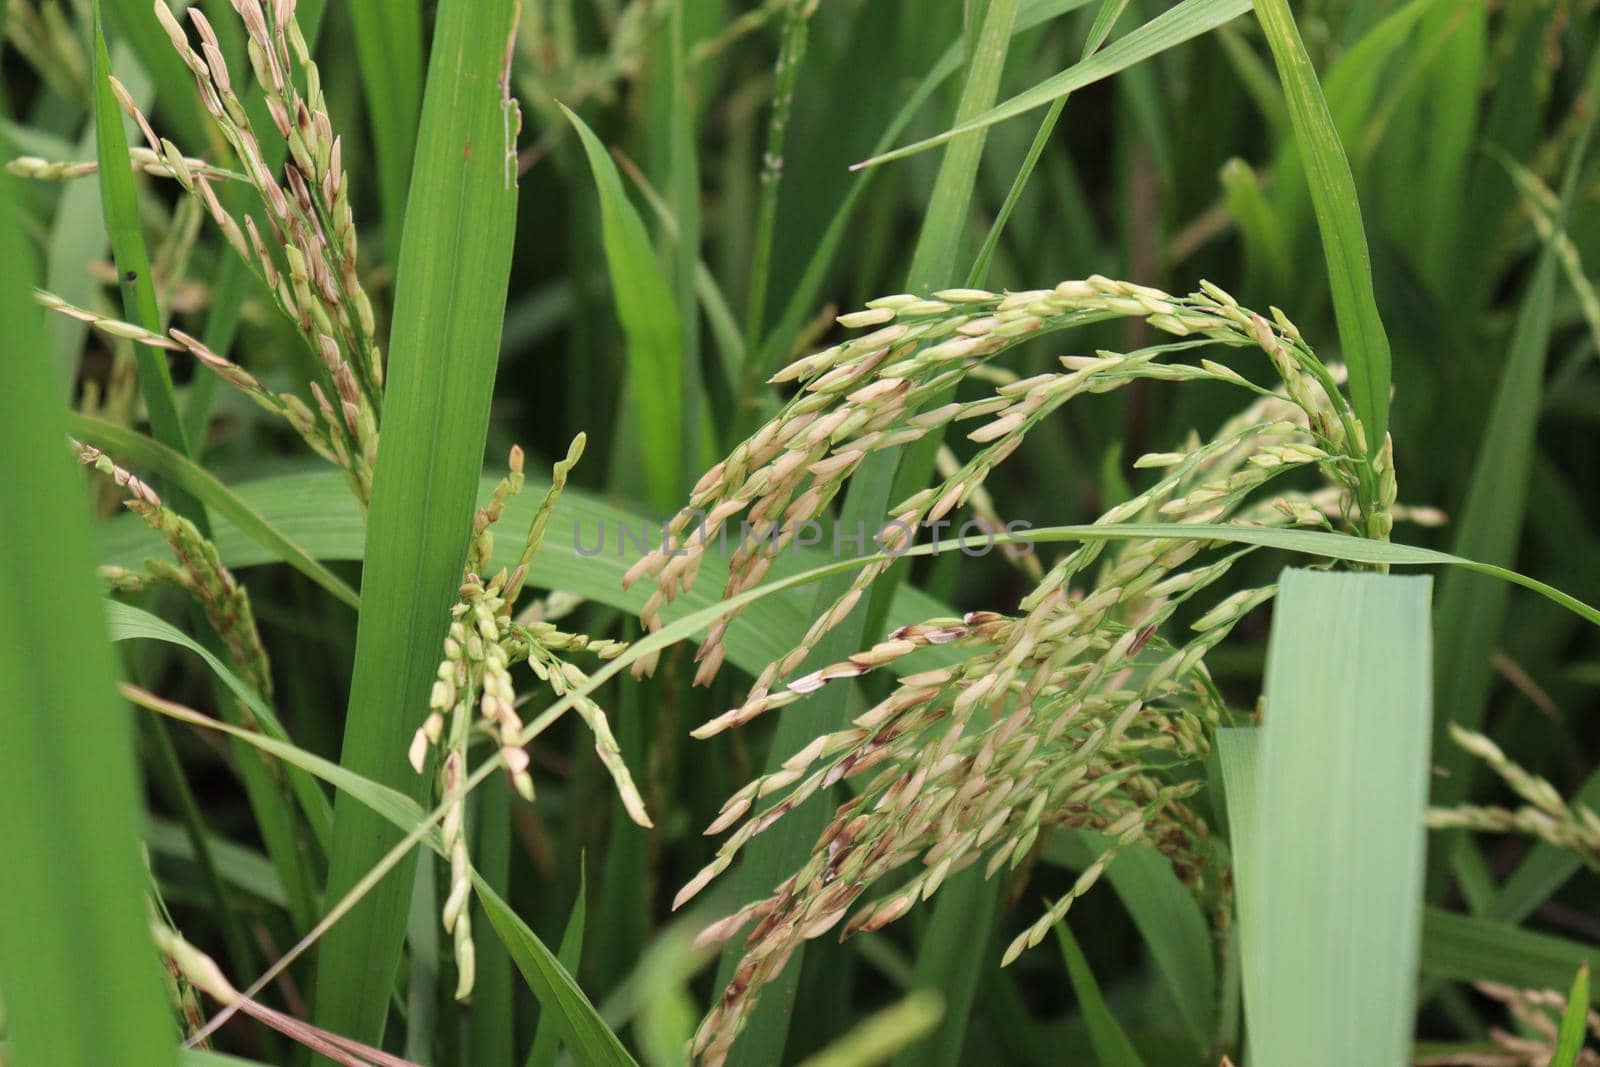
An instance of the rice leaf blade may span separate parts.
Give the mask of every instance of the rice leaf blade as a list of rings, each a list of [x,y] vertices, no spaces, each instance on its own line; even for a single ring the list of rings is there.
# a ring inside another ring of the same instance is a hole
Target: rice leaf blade
[[[105,1062],[106,1048],[115,1048],[119,1059],[155,1066],[175,1062],[175,1034],[168,1018],[144,902],[147,882],[137,843],[140,797],[130,720],[113,695],[116,666],[97,608],[91,573],[93,554],[82,490],[64,442],[65,422],[59,383],[43,353],[40,315],[29,299],[37,267],[14,206],[20,203],[11,177],[0,173],[0,319],[8,325],[0,341],[8,371],[0,399],[0,463],[7,492],[23,502],[0,528],[0,679],[8,696],[0,707],[0,774],[9,795],[0,809],[0,840],[6,841],[6,876],[0,880],[0,982],[5,988],[9,1059],[19,1067],[81,1067]],[[94,1026],[81,1025],[85,1005],[94,1005]],[[82,876],[91,861],[95,877]]]
[[[601,210],[603,242],[615,306],[626,337],[631,410],[639,428],[641,460],[652,504],[669,509],[678,501],[683,462],[685,384],[683,374],[682,329],[673,291],[639,214],[628,199],[617,168],[596,135],[573,111],[562,109],[578,133],[593,175]]]
[[[1403,1062],[1410,1046],[1420,931],[1431,682],[1428,607],[1431,579],[1287,570],[1280,581],[1265,678],[1265,716],[1254,751],[1254,783],[1240,771],[1238,752],[1222,751],[1240,905],[1245,1002],[1253,1058],[1265,1063],[1345,1064]]]
[[[427,784],[405,761],[407,742],[425,705],[466,550],[486,433],[509,272],[516,210],[513,106],[503,98],[500,79],[515,15],[512,0],[444,0],[437,17],[407,218],[400,254],[381,450],[374,474],[353,675],[341,765],[414,798]],[[316,1019],[324,1028],[370,1044],[380,1039],[406,927],[410,868],[404,863],[331,930],[318,956]],[[392,846],[397,836],[371,813],[342,796],[335,804],[327,897],[341,899]]]
[[[1366,235],[1354,181],[1342,142],[1286,0],[1255,0],[1254,9],[1272,51],[1288,106],[1288,113],[1301,156],[1324,249],[1342,352],[1349,370],[1352,403],[1370,442],[1375,446],[1387,435],[1391,364],[1389,341],[1377,308]]]
[[[1064,922],[1056,926],[1058,942],[1065,961],[1076,1001],[1087,1026],[1090,1044],[1100,1067],[1143,1067],[1142,1061],[1125,1032],[1107,1006],[1091,969],[1069,927]]]

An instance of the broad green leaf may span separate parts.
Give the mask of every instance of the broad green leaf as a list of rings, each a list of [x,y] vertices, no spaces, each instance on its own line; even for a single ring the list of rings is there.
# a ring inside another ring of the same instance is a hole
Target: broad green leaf
[[[1086,959],[1066,923],[1062,922],[1055,928],[1079,1011],[1083,1015],[1088,1031],[1090,1043],[1100,1067],[1143,1067],[1141,1059],[1121,1026],[1108,1008]]]
[[[1284,91],[1322,239],[1343,357],[1349,370],[1351,399],[1370,446],[1376,450],[1387,434],[1390,381],[1390,346],[1376,303],[1365,231],[1353,178],[1346,155],[1287,0],[1255,0],[1255,12],[1272,51]]]
[[[573,111],[562,109],[578,133],[593,174],[601,210],[603,242],[615,306],[626,337],[631,410],[639,428],[641,458],[652,503],[661,508],[671,507],[678,499],[683,461],[685,387],[680,317],[670,284],[637,211],[628,199],[618,171],[599,139]]]
[[[1431,683],[1428,602],[1431,580],[1380,575],[1287,570],[1281,577],[1266,667],[1264,724],[1255,734],[1227,729],[1220,740],[1238,895],[1246,1015],[1252,1060],[1258,1064],[1404,1063],[1410,1047],[1420,934]]]
[[[1228,525],[1155,523],[1073,525],[1030,529],[1024,539],[1037,544],[1098,540],[1205,538],[1216,544],[1254,545],[1302,555],[1371,565],[1460,568],[1529,589],[1600,627],[1600,609],[1535,578],[1433,549],[1317,531]],[[532,584],[567,591],[629,611],[637,611],[649,593],[638,588],[620,591],[620,577],[634,560],[635,531],[657,529],[648,518],[588,499],[581,491],[569,489],[558,506],[551,531],[573,530],[572,540],[551,533],[530,571]],[[361,560],[364,528],[343,476],[334,471],[259,480],[235,486],[233,491],[308,552],[322,560]],[[792,647],[786,634],[757,633],[783,624],[778,616],[766,616],[757,627],[736,619],[730,627],[730,660],[754,671]],[[101,562],[134,566],[148,551],[153,537],[143,525],[124,516],[107,525]],[[710,551],[696,587],[680,596],[665,614],[668,618],[720,602],[719,556]],[[273,561],[275,557],[224,522],[215,533],[218,549],[228,566],[245,567]],[[949,607],[912,588],[896,595],[905,606],[890,617],[893,625],[951,613]],[[794,548],[775,563],[774,575],[806,571],[820,576],[825,553]],[[526,492],[508,502],[503,521],[513,526],[526,525],[538,503],[539,483],[530,476]],[[954,551],[964,542],[948,539],[909,550],[907,557]],[[779,594],[771,598],[808,620],[805,600]],[[827,563],[829,573],[865,565],[871,557]],[[500,544],[496,561],[513,562],[515,548]],[[593,539],[602,526],[607,532],[605,545],[597,549]],[[630,530],[621,549],[614,538],[618,528]],[[479,485],[485,496],[497,479],[486,476]],[[736,656],[736,636],[749,641]]]
[[[349,770],[416,797],[428,783],[405,762],[406,746],[429,690],[465,556],[485,442],[515,227],[515,117],[499,83],[517,6],[510,0],[446,0],[439,6],[403,240],[399,257],[381,446],[375,467],[354,667],[341,764]],[[318,955],[316,1021],[327,1029],[369,1043],[380,1040],[406,927],[410,867],[402,864],[330,932]],[[380,819],[342,795],[336,802],[327,897],[342,898],[393,845],[397,837]]]
[[[121,1061],[156,1067],[176,1061],[175,1038],[148,929],[147,878],[139,853],[138,826],[142,804],[128,715],[113,696],[116,666],[94,591],[92,544],[82,487],[63,442],[66,426],[58,378],[42,354],[42,322],[30,298],[38,268],[15,207],[20,204],[11,176],[0,173],[0,357],[6,365],[6,387],[0,390],[0,480],[19,505],[0,526],[0,682],[7,696],[0,704],[0,781],[5,782],[6,802],[0,805],[0,840],[6,843],[6,875],[0,879],[0,987],[4,987],[8,1060],[16,1067],[86,1067],[105,1063],[110,1048]],[[83,1025],[88,1005],[93,1005],[93,1025]]]

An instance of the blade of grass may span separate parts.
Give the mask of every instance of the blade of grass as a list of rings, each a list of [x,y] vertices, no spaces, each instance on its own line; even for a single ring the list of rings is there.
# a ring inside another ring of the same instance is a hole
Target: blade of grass
[[[692,76],[686,63],[685,10],[688,0],[673,0],[668,20],[666,76],[668,80],[668,152],[670,168],[670,188],[677,235],[672,244],[673,252],[671,276],[680,333],[678,374],[682,399],[680,469],[677,473],[676,496],[681,500],[713,458],[709,455],[711,437],[704,426],[705,406],[700,350],[700,330],[696,286],[701,241],[700,180],[695,140],[696,116],[689,92]]]
[[[475,1062],[513,1065],[513,996],[510,957],[502,940],[479,942],[476,946],[476,977],[470,1014],[470,1051]],[[510,819],[510,791],[502,787],[480,791],[476,801],[474,861],[486,886],[502,899],[509,894],[512,831]]]
[[[149,469],[205,504],[276,558],[283,560],[351,608],[359,608],[359,597],[355,590],[315,559],[213,475],[187,457],[150,438],[96,418],[69,413],[69,429],[76,436],[107,451],[128,462]]]
[[[399,261],[382,446],[374,474],[353,678],[341,765],[415,796],[427,783],[406,764],[405,747],[427,695],[465,556],[484,445],[515,226],[515,116],[502,95],[501,75],[516,12],[513,0],[443,0],[438,13],[408,210]],[[380,883],[330,935],[318,957],[316,1018],[328,1030],[371,1043],[380,1039],[405,933],[410,875],[408,866]],[[336,803],[327,896],[341,898],[391,846],[396,835],[372,814],[342,796]]]
[[[1262,1063],[1336,1064],[1404,1062],[1410,1045],[1420,925],[1430,701],[1429,579],[1287,570],[1280,581],[1265,676],[1265,720],[1255,744],[1253,783],[1241,771],[1238,751],[1222,750],[1236,869],[1247,1017],[1253,1058]]]
[[[1369,441],[1375,449],[1387,433],[1390,384],[1390,346],[1376,303],[1365,231],[1350,165],[1287,0],[1256,0],[1254,9],[1274,57],[1303,164],[1324,249],[1342,353],[1349,370],[1351,400]]]
[[[1493,981],[1519,988],[1561,988],[1578,968],[1600,963],[1600,947],[1429,907],[1424,914],[1421,965],[1425,973],[1441,978],[1462,981]],[[1591,988],[1591,1002],[1597,991]]]
[[[1042,120],[1020,167],[967,275],[966,282],[967,287],[982,287],[987,276],[989,264],[1001,235],[1057,124],[1070,94],[1065,94],[1055,99]],[[1102,0],[1090,28],[1079,60],[1086,60],[1101,46],[1128,5],[1129,0]]]
[[[1503,370],[1474,466],[1464,504],[1458,514],[1452,550],[1490,564],[1513,565],[1528,501],[1528,487],[1542,398],[1542,385],[1552,326],[1552,311],[1560,257],[1556,240],[1545,243],[1520,305]],[[1476,762],[1446,739],[1450,724],[1477,730],[1484,720],[1492,680],[1490,660],[1505,621],[1507,595],[1497,584],[1481,582],[1468,575],[1449,575],[1442,583],[1436,624],[1440,639],[1436,683],[1443,712],[1435,726],[1435,747],[1446,774],[1434,783],[1435,803],[1451,805],[1466,797]],[[1551,229],[1553,235],[1564,233],[1595,116],[1592,107],[1568,158],[1557,211]],[[1591,62],[1586,91],[1593,93],[1600,75],[1600,62]],[[1442,880],[1436,876],[1429,889],[1443,890]]]
[[[101,201],[119,280],[126,319],[156,333],[163,331],[142,230],[122,111],[108,82],[111,72],[99,0],[93,4],[94,35],[93,46],[94,115]],[[141,390],[154,438],[180,454],[190,455],[165,352],[143,345],[133,345]],[[203,535],[209,531],[205,511],[187,492],[179,492],[171,504],[197,524]]]
[[[63,189],[47,239],[45,267],[45,288],[78,306],[88,306],[101,286],[88,269],[91,262],[105,258],[108,240],[104,225],[99,180],[74,182]],[[88,324],[66,316],[51,316],[44,327],[58,354],[64,387],[70,390],[75,380]],[[137,68],[128,49],[120,43],[111,48],[111,69],[126,71],[122,80],[132,99],[143,108],[148,108],[152,95],[147,77]],[[75,147],[72,158],[80,159],[97,158],[97,130],[91,124]]]
[[[580,136],[594,179],[601,209],[603,242],[617,313],[627,339],[627,356],[632,410],[641,438],[641,459],[652,504],[663,509],[673,507],[681,497],[677,490],[684,465],[684,389],[681,323],[672,288],[652,246],[641,218],[627,196],[617,169],[600,140],[576,114],[562,106],[565,114]]]
[[[593,1006],[561,963],[509,907],[475,873],[474,886],[489,918],[541,1004],[541,1020],[548,1019],[578,1062],[588,1065],[629,1064],[634,1063],[615,1035],[601,1020]]]
[[[406,205],[407,183],[411,175],[423,85],[423,34],[421,0],[351,0],[348,6],[357,61],[366,98],[366,109],[373,134],[377,160],[377,181],[383,216],[386,248],[399,249]]]
[[[201,658],[217,680],[252,712],[261,731],[280,742],[289,743],[289,736],[273,711],[259,695],[213,652],[161,618],[144,610],[108,599],[105,603],[106,623],[112,641],[155,640],[192,652]],[[290,772],[291,783],[306,820],[319,844],[327,847],[332,810],[325,796],[306,776]]]
[[[1554,1052],[1549,1062],[1549,1067],[1576,1067],[1579,1057],[1583,1050],[1588,1032],[1588,1024],[1590,973],[1589,967],[1587,963],[1579,967],[1569,991],[1567,1005],[1562,1017]]]
[[[6,842],[6,876],[0,880],[0,985],[4,986],[9,1059],[18,1067],[76,1067],[104,1063],[108,1047],[129,1063],[175,1063],[174,1037],[149,936],[137,831],[141,803],[128,716],[112,695],[116,668],[92,587],[93,554],[82,489],[64,445],[65,422],[58,380],[42,354],[42,322],[28,295],[37,278],[33,252],[12,209],[20,203],[9,175],[0,174],[0,316],[7,387],[0,391],[0,464],[8,495],[20,505],[0,527],[0,681],[8,695],[0,708],[0,776],[8,795],[0,810],[0,839]],[[94,1026],[83,1026],[83,1011],[93,1005]]]
[[[1124,848],[1105,875],[1130,916],[1159,971],[1197,1050],[1211,1045],[1216,1013],[1216,980],[1211,933],[1192,892],[1179,879],[1169,860],[1154,849],[1139,846]],[[1047,862],[1061,863],[1082,872],[1112,844],[1103,836],[1085,832],[1055,833],[1041,857]]]
[[[1100,1067],[1143,1067],[1142,1061],[1123,1029],[1106,1005],[1087,961],[1066,923],[1062,922],[1055,928],[1077,1004],[1087,1027],[1090,1045]]]
[[[1070,93],[1144,61],[1157,54],[1210,31],[1251,9],[1250,0],[1184,0],[1090,58],[1077,64],[997,106],[958,123],[941,133],[893,150],[880,152],[854,165],[853,169],[869,168],[921,152],[1048,104],[1058,96]]]
[[[1379,566],[1452,567],[1486,575],[1533,591],[1596,626],[1600,626],[1600,609],[1540,580],[1504,568],[1428,548],[1317,531],[1206,524],[1129,524],[1043,526],[1016,537],[994,534],[995,546],[1023,541],[1046,544],[1102,540],[1203,538],[1225,544],[1256,545],[1312,557]],[[267,479],[237,486],[236,491],[278,527],[321,559],[362,559],[364,530],[341,473],[323,472],[310,476]],[[540,550],[553,558],[544,565],[536,558],[530,572],[530,584],[571,591],[624,610],[636,611],[647,594],[612,589],[631,560],[577,551],[578,545],[555,537]],[[582,501],[583,493],[568,489],[556,510],[556,523],[573,514],[592,516],[574,520],[580,538],[593,522],[650,524],[654,521],[591,501]],[[805,583],[794,578],[816,578],[862,566],[877,557],[860,557],[819,565],[819,555],[797,548],[777,564],[781,573],[787,560],[801,572],[787,579],[786,590]],[[139,526],[120,520],[110,525],[117,535],[115,547],[101,561],[136,565],[151,538]],[[218,549],[229,566],[244,566],[273,560],[257,544],[223,526],[218,533]],[[908,607],[890,617],[897,623],[950,614],[951,608],[913,588],[896,594]],[[529,478],[527,492],[507,503],[504,521],[514,525],[523,517],[531,519],[537,480]],[[955,551],[963,544],[987,544],[982,535],[916,546],[904,554],[912,558]],[[718,596],[689,590],[663,615],[675,619],[686,606],[722,603]],[[771,617],[747,628],[738,619],[729,625],[730,633],[770,629],[784,624]],[[500,546],[497,563],[514,562],[515,547]],[[485,497],[496,479],[486,477],[480,485]],[[710,553],[702,575],[714,576]],[[763,645],[779,655],[791,646]],[[749,661],[756,671],[771,659]]]
[[[568,974],[577,974],[582,956],[587,910],[587,882],[586,859],[580,856],[580,869],[577,892],[557,951],[558,962]],[[560,1047],[558,1026],[541,1013],[525,1067],[555,1067],[557,1053]]]

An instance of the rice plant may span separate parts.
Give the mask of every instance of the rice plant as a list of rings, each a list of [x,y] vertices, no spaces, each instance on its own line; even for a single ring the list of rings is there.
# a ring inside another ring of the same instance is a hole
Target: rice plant
[[[1600,592],[1591,486],[1600,330],[1592,134],[1600,76],[1600,14],[1591,1],[1111,0],[714,0],[229,0],[9,0],[0,11],[0,304],[7,358],[0,440],[11,519],[0,528],[0,781],[0,1064],[631,1064],[1574,1065],[1600,1062],[1593,984],[1600,789],[1592,762]]]

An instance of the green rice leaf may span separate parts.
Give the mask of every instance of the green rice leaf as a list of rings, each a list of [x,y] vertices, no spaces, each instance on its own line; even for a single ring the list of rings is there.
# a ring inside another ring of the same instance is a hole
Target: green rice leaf
[[[354,44],[377,155],[377,181],[388,249],[400,248],[408,181],[411,175],[423,85],[423,43],[422,8],[421,0],[351,0],[348,6]]]
[[[1466,982],[1492,981],[1520,988],[1562,988],[1577,969],[1600,962],[1600,947],[1430,907],[1424,914],[1421,965],[1423,972],[1441,978]]]
[[[1250,0],[1184,0],[1094,55],[997,106],[932,137],[873,156],[855,165],[856,169],[870,167],[925,151],[962,135],[983,129],[1047,104],[1058,97],[1080,89],[1144,61],[1160,53],[1210,31],[1251,9]]]
[[[1552,327],[1553,308],[1560,256],[1557,241],[1546,242],[1519,306],[1507,356],[1475,462],[1465,502],[1458,514],[1452,551],[1491,564],[1514,566],[1528,501],[1529,482],[1543,396],[1543,380]],[[1445,742],[1450,724],[1477,730],[1485,715],[1492,678],[1490,661],[1505,621],[1508,599],[1505,588],[1459,573],[1442,583],[1436,625],[1440,636],[1437,684],[1443,714],[1435,725],[1435,745],[1446,774],[1435,785],[1435,801],[1448,806],[1465,798],[1475,764],[1460,747]],[[1550,231],[1556,236],[1565,231],[1596,111],[1591,109],[1568,158],[1559,205]],[[1592,89],[1600,75],[1600,62],[1592,64],[1589,79]]]
[[[549,1020],[579,1063],[601,1067],[635,1063],[606,1024],[563,965],[503,900],[474,872],[474,887],[490,921],[541,1004],[541,1017]]]
[[[1289,116],[1300,151],[1324,249],[1343,356],[1349,369],[1351,400],[1372,447],[1376,449],[1387,433],[1390,383],[1390,346],[1376,303],[1365,231],[1353,178],[1346,155],[1287,0],[1256,0],[1255,12],[1272,51],[1288,105]]]
[[[1135,924],[1177,1008],[1197,1050],[1211,1045],[1216,1013],[1216,978],[1211,933],[1192,892],[1181,882],[1168,859],[1153,848],[1132,845],[1121,850],[1115,862],[1106,868],[1105,877]],[[1053,835],[1041,858],[1082,872],[1112,843],[1101,835],[1085,832],[1063,832]]]
[[[1057,937],[1065,961],[1075,998],[1088,1030],[1090,1044],[1100,1067],[1143,1067],[1142,1061],[1122,1027],[1108,1008],[1086,959],[1066,923],[1062,922],[1056,926]]]
[[[593,174],[601,210],[603,242],[616,309],[626,337],[631,410],[639,428],[641,459],[651,502],[661,508],[671,507],[680,499],[679,486],[683,464],[684,359],[679,311],[667,276],[653,248],[643,222],[627,195],[616,167],[599,139],[573,111],[562,109],[578,133]]]
[[[156,299],[149,257],[144,241],[123,116],[108,79],[112,75],[98,0],[94,3],[94,111],[102,207],[114,255],[126,319],[153,332],[164,333]],[[138,344],[133,346],[138,366],[140,386],[154,438],[180,454],[190,454],[165,351]],[[209,531],[205,512],[185,491],[173,503],[177,510],[194,521],[203,534]]]
[[[237,676],[232,669],[207,648],[161,618],[142,609],[108,599],[105,603],[106,621],[112,641],[155,640],[184,649],[200,657],[218,681],[250,710],[260,728],[276,741],[286,745],[290,743],[288,734],[272,709],[253,688]],[[291,782],[308,823],[322,847],[328,845],[331,809],[326,798],[316,786],[303,775],[291,775]]]
[[[501,76],[517,7],[511,0],[443,0],[438,14],[403,240],[400,251],[382,441],[376,464],[363,572],[363,600],[341,766],[416,797],[428,784],[407,765],[405,751],[431,683],[465,556],[485,440],[515,227],[515,113],[502,94]],[[324,1028],[370,1044],[380,1039],[406,927],[411,870],[402,864],[329,933],[318,959],[316,1019]],[[380,819],[342,795],[336,803],[327,896],[342,898],[394,844],[397,836]]]
[[[175,1039],[149,934],[138,832],[142,804],[128,716],[114,697],[115,662],[94,592],[93,553],[81,480],[63,443],[66,428],[59,383],[43,351],[40,315],[28,295],[37,278],[36,262],[15,207],[20,204],[12,179],[0,172],[0,354],[6,365],[6,387],[0,391],[0,478],[17,506],[0,525],[0,682],[7,696],[0,706],[0,781],[5,782],[6,802],[0,805],[0,840],[6,843],[6,875],[0,879],[0,986],[4,986],[8,1060],[17,1067],[89,1067],[115,1059],[154,1066],[176,1062]],[[91,1005],[94,1025],[83,1025]]]
[[[561,966],[569,975],[578,973],[582,954],[587,912],[587,883],[586,860],[580,857],[580,871],[577,891],[556,955]],[[541,1013],[534,1039],[526,1061],[526,1067],[554,1067],[559,1046],[559,1026]]]
[[[1549,1062],[1549,1067],[1576,1067],[1579,1056],[1583,1050],[1588,1031],[1588,1022],[1590,974],[1589,967],[1586,963],[1579,968],[1571,986],[1559,1030],[1555,1050]]]
[[[1238,893],[1246,1016],[1252,1056],[1259,1063],[1335,1064],[1404,1062],[1409,1052],[1420,932],[1431,681],[1428,612],[1431,580],[1380,575],[1287,570],[1280,581],[1266,668],[1264,724],[1241,750],[1239,730],[1222,731],[1222,757]]]

